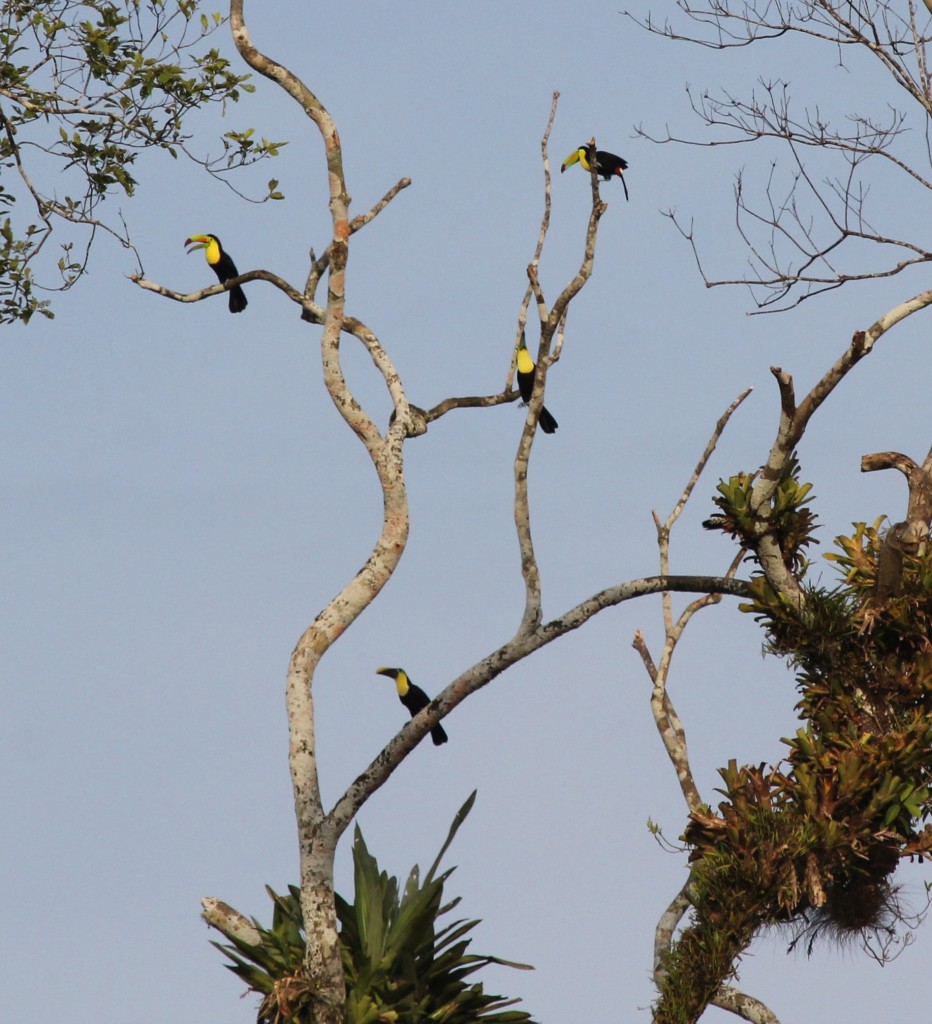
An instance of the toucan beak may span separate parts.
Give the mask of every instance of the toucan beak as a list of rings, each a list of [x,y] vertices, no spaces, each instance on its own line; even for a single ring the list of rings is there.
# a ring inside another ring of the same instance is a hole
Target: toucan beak
[[[187,250],[188,254],[195,251],[206,248],[209,241],[206,236],[193,236],[185,240],[184,245],[186,247],[192,247]]]
[[[567,157],[561,166],[561,174],[565,171],[567,167],[571,166],[579,161],[579,151],[575,151]]]

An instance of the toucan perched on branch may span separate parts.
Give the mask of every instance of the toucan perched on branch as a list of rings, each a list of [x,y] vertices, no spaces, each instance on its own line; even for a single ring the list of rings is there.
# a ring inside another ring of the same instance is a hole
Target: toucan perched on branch
[[[407,709],[413,718],[430,703],[430,699],[423,690],[411,682],[403,669],[382,667],[378,669],[376,673],[395,679],[398,696],[401,702]],[[448,741],[448,735],[439,723],[431,729],[430,733],[434,745],[440,745]]]
[[[627,202],[629,198],[626,182],[622,174],[628,167],[627,161],[617,155],[601,150],[595,150],[594,144],[590,144],[578,147],[576,151],[569,155],[561,166],[561,174],[565,171],[567,167],[579,162],[585,171],[589,172],[593,161],[593,153],[596,172],[607,182],[612,176],[618,176],[622,181]]]
[[[522,338],[517,351],[517,383],[522,399],[526,404],[530,401],[533,390],[536,373],[536,365],[530,355]],[[538,418],[538,422],[544,433],[551,434],[555,432],[558,426],[557,422],[550,412],[542,405]]]
[[[232,258],[223,249],[219,240],[214,234],[196,235],[186,239],[184,245],[189,247],[188,254],[200,249],[204,250],[207,262],[222,283],[239,275]],[[229,290],[229,309],[231,313],[238,313],[243,311],[248,303],[241,286],[237,285]]]

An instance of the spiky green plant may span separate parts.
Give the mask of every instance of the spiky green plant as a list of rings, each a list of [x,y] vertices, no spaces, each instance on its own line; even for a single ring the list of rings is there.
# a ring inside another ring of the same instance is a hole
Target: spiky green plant
[[[819,542],[812,536],[817,528],[816,519],[809,506],[814,497],[811,484],[799,480],[799,463],[794,453],[787,461],[777,487],[767,507],[755,510],[753,499],[754,486],[760,474],[759,470],[752,473],[741,472],[725,480],[720,480],[716,488],[718,494],[711,499],[720,511],[702,523],[706,529],[719,530],[739,540],[749,551],[748,559],[757,562],[756,549],[762,529],[776,537],[789,569],[802,574],[807,563],[806,548]]]
[[[458,905],[459,897],[443,904],[444,885],[454,868],[437,874],[441,860],[475,801],[474,791],[455,816],[447,838],[423,880],[415,864],[401,892],[398,879],[381,870],[374,856],[368,850],[358,826],[354,838],[355,895],[352,904],[337,894],[336,903],[346,987],[346,1024],[416,1024],[430,1021],[439,1024],[533,1024],[530,1013],[504,1009],[517,1001],[486,993],[482,982],[466,980],[488,963],[529,970],[529,966],[467,951],[472,939],[466,937],[480,921],[459,919],[438,928],[438,919]],[[312,1024],[312,993],[302,978],[305,938],[299,888],[290,885],[286,896],[267,888],[274,904],[271,930],[253,921],[262,941],[253,945],[231,938],[231,945],[215,944],[233,963],[225,965],[264,998],[258,1014],[258,1024]]]

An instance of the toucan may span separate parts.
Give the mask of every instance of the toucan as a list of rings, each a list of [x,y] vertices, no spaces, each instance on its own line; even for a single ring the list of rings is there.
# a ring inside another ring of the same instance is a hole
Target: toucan
[[[423,709],[431,703],[430,699],[422,689],[412,683],[403,669],[383,667],[376,670],[377,673],[395,680],[398,695],[401,702],[407,709],[413,719]],[[448,741],[448,735],[439,723],[431,729],[430,733],[434,745],[440,745]]]
[[[520,394],[525,404],[530,401],[533,390],[536,373],[536,366],[531,357],[522,338],[517,351],[517,381]],[[559,425],[550,412],[542,405],[538,419],[539,424],[544,433],[553,434]]]
[[[601,150],[596,150],[592,143],[580,147],[568,156],[561,166],[561,174],[565,171],[567,167],[579,162],[585,171],[590,171],[593,152],[595,157],[595,164],[596,172],[606,181],[617,175],[622,181],[627,202],[629,199],[627,185],[622,173],[629,167],[627,161],[617,155]]]
[[[220,282],[224,282],[231,278],[238,276],[238,271],[232,259],[223,249],[219,240],[214,234],[196,235],[186,239],[184,245],[189,247],[188,254],[203,248],[208,265],[214,270]],[[231,313],[238,313],[243,311],[247,304],[247,299],[240,285],[236,285],[229,290],[229,309]]]

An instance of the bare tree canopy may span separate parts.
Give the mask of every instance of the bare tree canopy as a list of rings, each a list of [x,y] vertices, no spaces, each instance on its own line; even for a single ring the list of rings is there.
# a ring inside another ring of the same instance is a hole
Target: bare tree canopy
[[[764,57],[802,36],[806,61],[844,69],[854,88],[840,102],[788,58],[779,77],[762,77],[744,91],[687,87],[691,108],[710,132],[686,138],[641,128],[639,134],[654,141],[702,146],[731,146],[772,141],[774,158],[761,190],[739,169],[734,189],[738,228],[747,247],[750,272],[737,278],[705,279],[708,285],[747,284],[760,310],[783,309],[851,282],[894,276],[932,258],[928,240],[912,218],[886,226],[881,198],[893,189],[908,208],[920,209],[932,185],[932,154],[927,143],[932,91],[926,57],[930,26],[926,9],[877,0],[861,3],[809,0],[803,3],[735,2],[696,4],[682,0],[679,19],[636,19],[644,28],[675,43],[689,43],[719,51],[752,47]],[[694,242],[691,227],[670,214],[684,235]]]

